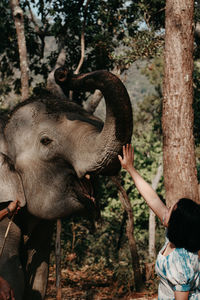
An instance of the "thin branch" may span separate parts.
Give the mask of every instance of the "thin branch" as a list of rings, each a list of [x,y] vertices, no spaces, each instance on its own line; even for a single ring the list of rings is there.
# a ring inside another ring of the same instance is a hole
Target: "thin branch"
[[[43,24],[43,29],[41,29],[37,23],[34,17],[32,10],[30,6],[30,4],[27,0],[27,3],[30,15],[28,15],[29,20],[31,21],[34,26],[35,30],[41,41],[41,58],[45,57],[44,56],[45,41],[45,37],[47,33],[48,23]]]
[[[87,10],[90,0],[87,0],[84,10],[84,16],[82,25],[81,38],[81,57],[78,65],[76,70],[75,70],[74,74],[79,74],[81,68],[83,64],[85,55],[85,26],[86,22]]]
[[[35,30],[38,34],[39,36],[41,34],[41,30],[38,25],[36,21],[35,20],[32,10],[30,6],[30,4],[27,0],[28,9],[29,9],[30,16],[28,16],[29,19],[33,24],[35,28]]]

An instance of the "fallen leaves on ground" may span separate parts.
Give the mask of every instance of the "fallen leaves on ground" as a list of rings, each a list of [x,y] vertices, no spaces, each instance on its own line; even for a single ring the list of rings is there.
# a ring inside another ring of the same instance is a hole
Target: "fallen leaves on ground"
[[[102,272],[95,271],[90,269],[86,266],[80,270],[73,270],[68,268],[62,270],[61,279],[61,284],[62,300],[112,300],[119,300],[117,299],[127,300],[138,299],[136,300],[151,299],[157,299],[157,295],[149,291],[145,291],[140,293],[132,292],[129,287],[125,287],[118,282],[113,280],[113,274],[111,270],[106,269]],[[55,267],[51,267],[49,276],[47,292],[45,300],[56,300],[56,286],[55,271]]]

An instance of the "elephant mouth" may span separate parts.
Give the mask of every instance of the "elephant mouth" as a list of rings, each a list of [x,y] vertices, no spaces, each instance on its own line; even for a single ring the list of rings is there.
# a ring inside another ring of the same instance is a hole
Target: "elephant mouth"
[[[100,215],[100,211],[99,207],[98,202],[95,196],[92,181],[89,175],[86,175],[86,176],[82,178],[75,181],[75,188],[78,200],[84,207],[85,209],[86,217],[87,217],[92,221],[99,219]]]

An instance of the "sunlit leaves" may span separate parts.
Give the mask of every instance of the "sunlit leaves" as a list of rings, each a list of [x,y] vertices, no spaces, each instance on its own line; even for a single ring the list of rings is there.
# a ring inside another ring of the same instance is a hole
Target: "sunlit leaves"
[[[159,37],[150,36],[146,33],[138,32],[139,27],[145,23],[144,16],[144,12],[148,11],[153,14],[158,5],[156,0],[152,3],[156,5],[149,8],[149,3],[145,1],[138,1],[114,0],[110,1],[102,0],[90,1],[86,10],[85,5],[86,2],[77,0],[70,1],[52,0],[54,1],[33,0],[29,1],[21,0],[20,4],[24,12],[27,48],[30,67],[31,72],[30,77],[38,74],[40,69],[41,80],[47,78],[48,73],[55,62],[61,45],[64,46],[67,54],[66,65],[70,68],[75,69],[79,61],[81,53],[80,42],[80,38],[84,20],[85,24],[84,28],[86,51],[85,60],[81,71],[84,72],[97,69],[112,69],[115,64],[122,65],[133,61],[138,58],[152,56],[155,52],[155,48],[160,45]],[[16,34],[9,6],[9,1],[4,0],[1,3],[1,8],[0,12],[1,16],[0,33],[1,39],[0,52],[7,56],[9,63],[7,68],[2,67],[3,75],[10,76],[14,66],[19,70],[19,61]],[[58,47],[50,50],[47,56],[43,60],[44,49],[46,41],[45,36],[53,36]],[[115,51],[120,45],[124,45],[129,48],[121,58],[116,55]],[[31,21],[30,9],[31,7],[34,17],[34,21]],[[156,17],[159,21],[160,13]],[[34,22],[38,25],[36,29]]]

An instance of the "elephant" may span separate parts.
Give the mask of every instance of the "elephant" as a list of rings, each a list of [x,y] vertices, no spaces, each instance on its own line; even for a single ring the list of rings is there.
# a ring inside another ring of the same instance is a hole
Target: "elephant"
[[[132,109],[128,93],[125,87],[119,78],[108,71],[102,70],[76,75],[64,68],[60,68],[55,71],[55,81],[66,93],[70,90],[78,92],[93,91],[98,88],[105,98],[106,106],[106,118],[104,123],[99,119],[90,114],[75,103],[58,98],[46,91],[39,95],[35,95],[16,106],[11,112],[5,124],[1,126],[0,147],[2,158],[6,163],[0,170],[0,175],[1,185],[6,187],[11,182],[12,189],[8,189],[4,199],[0,199],[0,203],[18,198],[21,208],[19,212],[14,218],[13,226],[8,236],[3,255],[0,259],[0,276],[4,277],[14,289],[16,300],[44,300],[46,290],[51,237],[52,237],[54,221],[59,218],[68,218],[73,215],[85,216],[90,218],[95,217],[97,207],[93,199],[91,178],[100,175],[116,175],[120,169],[118,157],[122,150],[123,145],[130,142],[133,128]],[[6,218],[1,222],[0,243],[2,243],[4,232],[9,220]],[[5,182],[1,174],[6,174],[9,180]],[[11,263],[16,260],[15,264]]]

